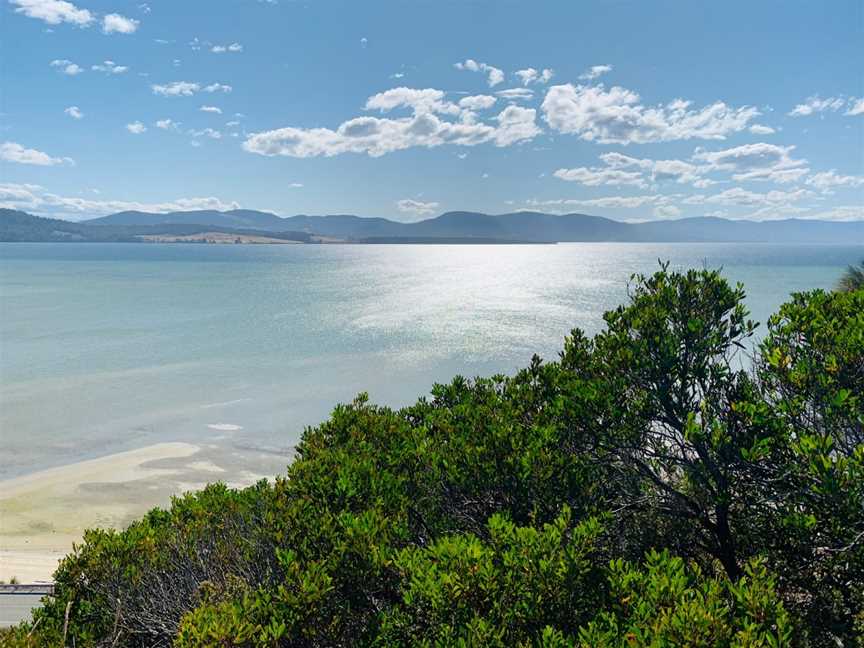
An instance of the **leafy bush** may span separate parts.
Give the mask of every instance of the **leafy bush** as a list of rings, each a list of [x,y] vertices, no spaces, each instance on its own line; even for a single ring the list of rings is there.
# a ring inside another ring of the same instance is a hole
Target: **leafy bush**
[[[665,646],[773,648],[792,645],[793,627],[785,610],[778,600],[772,580],[763,564],[757,561],[745,564],[743,577],[736,583],[724,578],[706,578],[697,566],[687,566],[682,559],[672,557],[667,553],[649,552],[644,566],[635,566],[620,560],[612,562],[609,575],[612,604],[579,632],[581,646],[596,648]]]

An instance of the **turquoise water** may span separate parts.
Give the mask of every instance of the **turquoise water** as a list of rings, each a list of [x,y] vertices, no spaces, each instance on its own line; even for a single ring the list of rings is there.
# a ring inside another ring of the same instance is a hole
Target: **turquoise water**
[[[101,244],[0,244],[0,478],[163,441],[215,441],[233,448],[281,451],[297,442],[304,426],[322,420],[334,405],[365,389],[377,403],[404,404],[455,374],[474,375],[510,371],[526,363],[534,352],[548,358],[556,355],[568,330],[577,326],[593,334],[602,326],[601,312],[625,300],[629,274],[656,270],[658,259],[669,259],[673,268],[722,266],[729,279],[745,283],[753,318],[763,321],[792,291],[834,286],[845,265],[864,259],[864,246],[781,246],[752,244],[588,244],[521,246],[236,246]]]

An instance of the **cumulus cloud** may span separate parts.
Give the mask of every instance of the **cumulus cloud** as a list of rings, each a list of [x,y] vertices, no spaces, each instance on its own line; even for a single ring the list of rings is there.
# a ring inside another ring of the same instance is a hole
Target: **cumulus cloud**
[[[795,106],[787,115],[794,117],[810,116],[814,114],[828,111],[835,112],[841,109],[846,103],[845,99],[837,97],[830,97],[822,100],[817,94],[808,98],[802,103]]]
[[[191,96],[201,91],[210,93],[221,92],[228,93],[232,91],[232,87],[224,84],[215,83],[204,86],[197,82],[179,81],[166,84],[155,84],[150,87],[154,94],[165,96]]]
[[[239,43],[234,42],[228,45],[214,45],[210,51],[214,53],[238,53],[243,51],[243,46]]]
[[[61,158],[52,156],[36,149],[29,149],[15,142],[11,142],[7,141],[0,145],[0,159],[9,162],[31,165],[44,166],[53,166],[66,163],[71,164],[75,164],[71,158],[65,157]]]
[[[396,88],[373,96],[367,100],[365,108],[385,113],[401,108],[408,108],[413,115],[399,118],[362,116],[347,120],[335,129],[287,127],[250,135],[243,144],[245,150],[267,156],[281,155],[301,158],[321,156],[332,156],[350,152],[363,153],[376,157],[392,152],[414,147],[437,147],[445,144],[472,146],[488,142],[501,146],[506,146],[535,137],[540,131],[536,124],[536,110],[509,106],[492,119],[490,123],[478,123],[473,112],[444,99],[444,92],[433,89]],[[452,121],[441,118],[459,114],[460,121]]]
[[[818,189],[824,191],[829,191],[835,187],[856,187],[864,185],[864,176],[855,176],[838,174],[834,169],[828,171],[813,174],[807,179],[805,183]]]
[[[213,83],[206,86],[204,86],[203,90],[209,93],[213,93],[217,92],[228,93],[232,92],[232,86],[225,84]]]
[[[103,72],[107,74],[121,74],[126,72],[129,68],[126,66],[120,66],[110,60],[106,60],[101,64],[92,65],[91,70],[96,71]]]
[[[116,33],[123,34],[130,34],[135,32],[140,24],[138,20],[132,19],[115,13],[111,13],[104,16],[102,20],[102,29],[103,33],[108,34]]]
[[[422,202],[410,199],[403,199],[396,202],[397,207],[400,212],[411,214],[418,217],[433,214],[439,207],[439,202]]]
[[[768,135],[773,134],[776,132],[773,128],[763,125],[759,124],[755,124],[750,126],[748,130],[753,134],[760,135]]]
[[[10,4],[17,7],[14,12],[33,18],[41,20],[51,25],[56,25],[64,22],[84,27],[90,25],[94,19],[93,15],[86,9],[81,9],[72,3],[64,0],[10,0]]]
[[[240,204],[234,201],[227,202],[215,197],[203,197],[181,198],[165,202],[146,202],[93,200],[76,197],[66,197],[50,193],[39,185],[25,184],[0,184],[0,206],[24,210],[34,213],[76,220],[96,216],[131,210],[160,213],[165,212],[210,209],[223,211],[240,208]]]
[[[70,106],[65,109],[64,112],[67,115],[77,120],[82,119],[84,115],[81,111],[78,106]]]
[[[843,221],[864,220],[864,206],[858,205],[852,206],[839,206],[821,211],[813,215],[816,218],[823,220]]]
[[[55,59],[50,62],[50,66],[57,68],[64,74],[74,76],[84,72],[83,68],[69,60],[65,59]]]
[[[647,205],[668,204],[676,197],[659,194],[646,194],[634,196],[610,196],[592,199],[559,199],[538,201],[533,199],[526,202],[531,206],[539,208],[558,207],[577,207],[623,209],[636,209]]]
[[[559,179],[571,182],[576,182],[588,186],[613,185],[628,185],[645,188],[647,184],[640,171],[630,172],[619,169],[596,167],[580,167],[576,168],[560,168],[552,174]]]
[[[126,129],[131,133],[137,135],[146,132],[147,128],[143,123],[139,121],[135,121],[126,125]]]
[[[711,169],[734,172],[731,179],[738,181],[771,181],[779,183],[787,183],[797,181],[809,172],[806,159],[792,159],[791,154],[795,146],[781,146],[765,143],[754,143],[728,149],[716,151],[697,149],[693,156],[694,160],[705,162]]]
[[[844,114],[848,116],[853,116],[860,115],[864,114],[864,98],[857,98],[859,99],[852,98],[849,102],[850,105],[848,109]]]
[[[494,92],[495,95],[500,98],[506,100],[529,100],[534,97],[534,92],[532,90],[525,88],[513,88]]]
[[[458,104],[460,108],[462,108],[473,111],[485,110],[492,107],[496,103],[497,99],[496,97],[488,95],[473,95],[461,98]]]
[[[593,80],[613,70],[613,65],[595,65],[579,76],[579,79],[584,80]]]
[[[480,63],[472,59],[467,59],[463,62],[454,63],[454,67],[459,70],[464,70],[476,72],[482,72],[487,74],[487,81],[489,86],[492,87],[501,83],[504,81],[504,72],[500,69],[485,63]]]
[[[202,130],[190,130],[189,133],[192,137],[207,137],[211,139],[221,139],[223,134],[219,131],[211,128],[206,128]]]
[[[682,202],[686,204],[708,204],[754,206],[764,205],[769,206],[774,206],[793,203],[814,196],[813,192],[803,189],[787,192],[775,190],[763,193],[752,192],[738,186],[710,196],[700,195],[695,195],[685,198]]]
[[[219,107],[207,105],[202,105],[198,111],[218,114],[222,114],[222,110]]]
[[[451,114],[458,114],[462,111],[459,106],[444,99],[445,93],[439,90],[430,88],[424,89],[414,89],[400,86],[369,97],[365,105],[365,110],[377,110],[383,113],[402,107],[410,108],[417,114],[428,113]]]
[[[698,187],[703,187],[715,182],[702,177],[709,167],[692,164],[683,160],[671,159],[664,160],[642,159],[629,156],[615,152],[601,154],[600,158],[609,166],[616,169],[629,168],[638,168],[648,173],[652,182],[674,181],[683,184],[692,184]]]
[[[179,129],[179,123],[174,121],[169,118],[158,120],[155,122],[155,126],[163,130],[173,130],[175,131]]]
[[[567,84],[550,87],[542,104],[545,121],[555,130],[567,134],[574,134],[585,140],[608,144],[648,143],[692,139],[725,139],[726,135],[746,129],[749,121],[761,113],[754,107],[733,108],[720,101],[698,110],[690,110],[690,102],[677,99],[665,105],[650,107],[642,105],[638,94],[618,86],[607,89],[602,85],[588,86]]]
[[[554,75],[554,71],[552,69],[546,68],[540,71],[539,71],[531,67],[515,71],[515,75],[520,78],[524,86],[526,86],[532,83],[539,83],[544,84],[549,82]]]

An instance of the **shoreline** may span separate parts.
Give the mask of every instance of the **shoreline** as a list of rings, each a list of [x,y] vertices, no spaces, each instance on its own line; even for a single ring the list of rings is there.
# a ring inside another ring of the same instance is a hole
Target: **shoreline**
[[[200,489],[212,482],[223,482],[232,487],[245,487],[282,471],[290,458],[214,445],[166,442],[48,469],[0,481],[0,581],[8,582],[13,578],[22,583],[49,583],[59,561],[72,550],[73,543],[80,542],[85,528],[122,528],[154,507],[168,507],[172,496]]]

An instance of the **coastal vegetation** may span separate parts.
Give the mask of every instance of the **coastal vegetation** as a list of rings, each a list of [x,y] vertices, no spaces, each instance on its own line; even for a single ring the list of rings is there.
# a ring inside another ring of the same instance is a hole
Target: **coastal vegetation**
[[[854,291],[864,289],[864,261],[858,266],[850,265],[840,280],[839,285],[839,290],[844,291]]]
[[[556,360],[534,359],[515,375],[452,380],[400,411],[374,405],[363,395],[334,409],[329,419],[306,432],[285,475],[240,491],[217,484],[175,499],[168,510],[155,509],[124,530],[91,530],[57,570],[55,592],[29,622],[6,633],[6,646],[43,646],[424,646],[663,647],[864,647],[864,290],[796,292],[767,323],[759,341],[744,304],[745,291],[711,270],[672,271],[665,265],[652,276],[633,276],[627,303],[605,314],[605,329],[593,337],[574,329]]]

